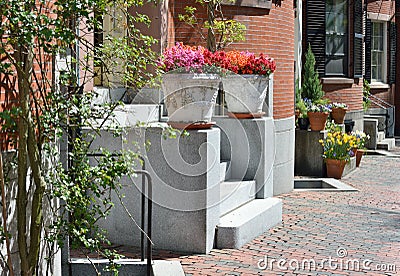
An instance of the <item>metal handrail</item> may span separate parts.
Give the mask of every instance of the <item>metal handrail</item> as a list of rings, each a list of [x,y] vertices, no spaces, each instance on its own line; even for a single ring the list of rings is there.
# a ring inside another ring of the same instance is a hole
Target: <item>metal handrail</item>
[[[148,171],[142,170],[138,170],[134,172],[141,175],[142,173],[142,179],[144,179],[143,175],[147,178],[148,188],[148,199],[147,204],[148,202],[147,210],[148,214],[147,219],[147,237],[148,235],[147,244],[147,275],[150,276],[151,274],[152,252],[152,243],[151,239],[152,235],[152,181],[151,176]],[[144,227],[144,221],[142,221],[143,226],[141,234],[141,261],[144,261],[144,235],[143,231]],[[144,196],[145,198],[145,190],[142,190],[142,207],[145,205],[143,199]],[[144,209],[142,209],[142,217],[144,217]],[[142,187],[144,187],[144,182],[142,182]]]
[[[145,159],[141,156],[137,156],[142,162],[142,170],[135,170],[135,174],[142,174],[142,187],[141,194],[142,192],[141,201],[141,240],[141,261],[144,261],[145,253],[145,248],[144,243],[145,237],[144,233],[145,225],[145,207],[146,195],[145,197],[146,183],[145,178],[147,178],[148,189],[147,214],[147,246],[146,250],[147,260],[147,264],[146,271],[148,276],[152,275],[151,274],[152,252],[152,243],[151,239],[152,235],[152,193],[153,189],[151,176],[149,172],[145,170]],[[91,153],[86,155],[89,157],[97,157],[106,156],[105,154],[101,153]],[[113,153],[109,156],[114,156],[119,157],[123,155],[120,153]]]
[[[394,107],[393,105],[376,96],[372,94],[371,93],[368,97],[370,98],[372,102],[382,108],[387,109],[387,107]]]

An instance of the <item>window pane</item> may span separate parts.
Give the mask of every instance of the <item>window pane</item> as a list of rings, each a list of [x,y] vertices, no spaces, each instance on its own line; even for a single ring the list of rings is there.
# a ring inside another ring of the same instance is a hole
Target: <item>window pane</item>
[[[346,71],[347,53],[347,39],[348,27],[347,20],[348,16],[347,11],[347,0],[326,0],[326,13],[325,17],[326,27],[326,74],[340,75],[344,75]]]
[[[371,77],[372,81],[377,82],[383,82],[384,80],[383,71],[384,67],[384,54],[385,56],[384,49],[384,23],[380,22],[372,22],[372,37],[371,60]]]
[[[329,56],[331,57],[327,57],[326,67],[326,71],[333,75],[343,75],[344,70],[345,70],[346,59],[345,57]]]
[[[335,55],[339,54],[344,55],[345,51],[345,47],[346,37],[342,35],[327,35],[326,38],[326,54],[329,55]]]

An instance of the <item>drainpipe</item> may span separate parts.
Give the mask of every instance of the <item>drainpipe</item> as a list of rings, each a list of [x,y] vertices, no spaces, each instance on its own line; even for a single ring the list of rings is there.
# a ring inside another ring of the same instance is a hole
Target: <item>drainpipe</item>
[[[396,45],[397,49],[396,54],[396,74],[395,89],[394,100],[395,110],[398,112],[395,112],[395,135],[400,135],[400,56],[398,52],[399,52],[400,42],[400,0],[395,0],[395,13],[396,35]]]

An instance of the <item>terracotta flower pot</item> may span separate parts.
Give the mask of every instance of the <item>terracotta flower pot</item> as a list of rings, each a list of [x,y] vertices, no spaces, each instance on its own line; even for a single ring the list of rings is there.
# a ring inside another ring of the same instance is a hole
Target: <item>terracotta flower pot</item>
[[[356,153],[356,167],[359,167],[362,157],[364,153],[364,150],[358,149]]]
[[[329,113],[327,112],[309,112],[307,113],[310,123],[311,130],[316,131],[320,131],[325,129],[326,122],[329,115]]]
[[[332,119],[334,120],[336,124],[343,124],[344,122],[345,115],[347,111],[347,109],[343,108],[332,108],[331,115]]]
[[[325,159],[327,170],[327,176],[330,177],[337,179],[341,179],[344,169],[345,166],[347,162],[346,160],[329,159]]]

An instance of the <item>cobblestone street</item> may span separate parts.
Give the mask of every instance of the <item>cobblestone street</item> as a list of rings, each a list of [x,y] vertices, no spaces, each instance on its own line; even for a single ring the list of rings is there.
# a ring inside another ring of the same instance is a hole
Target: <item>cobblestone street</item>
[[[165,259],[177,259],[181,261],[186,275],[374,275],[400,275],[400,158],[394,157],[374,156],[370,155],[363,158],[361,165],[356,171],[345,177],[342,181],[358,189],[358,192],[295,192],[279,196],[283,199],[283,223],[273,228],[268,232],[255,239],[238,250],[212,250],[211,254],[203,255],[176,256],[176,258],[167,258],[173,256],[167,252],[159,252]]]

